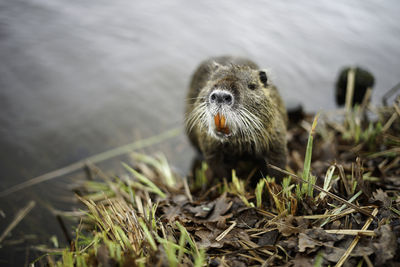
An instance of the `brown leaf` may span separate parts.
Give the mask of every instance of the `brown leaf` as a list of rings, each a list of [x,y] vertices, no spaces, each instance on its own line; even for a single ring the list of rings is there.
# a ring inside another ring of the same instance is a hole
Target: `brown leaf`
[[[198,218],[205,219],[211,213],[214,208],[214,203],[204,203],[204,204],[197,206],[187,206],[185,207],[185,211],[187,211],[193,214],[195,218],[196,217]]]
[[[338,262],[345,252],[346,251],[345,247],[346,249],[351,242],[349,238],[346,243],[345,241],[341,246],[343,247],[334,247],[334,243],[333,241],[327,242],[325,244],[325,249],[323,250],[323,254],[325,259],[331,262]]]
[[[292,260],[291,261],[293,267],[306,267],[313,266],[313,258],[309,257],[299,254],[297,254],[295,258]]]
[[[380,229],[376,231],[376,232],[379,237],[377,241],[373,243],[373,247],[374,247],[376,251],[376,255],[375,264],[377,266],[383,266],[384,263],[389,260],[393,258],[396,254],[397,247],[396,236],[389,225],[383,225]]]
[[[220,248],[223,246],[223,242],[219,242],[215,240],[218,235],[223,231],[216,229],[213,231],[206,229],[200,229],[202,230],[197,230],[195,233],[196,236],[200,238],[200,241],[196,242],[199,247],[202,248],[208,249],[211,248]]]
[[[298,244],[298,240],[297,236],[293,236],[285,240],[280,240],[278,243],[278,244],[287,250],[293,250],[297,249]]]
[[[289,215],[287,216],[282,218],[276,222],[276,225],[279,232],[284,236],[288,236],[302,232],[303,230],[307,228],[307,221],[301,218],[292,216],[293,215]]]
[[[226,214],[231,207],[232,206],[232,202],[227,200],[226,195],[226,193],[225,193],[219,197],[215,202],[215,206],[213,211],[208,219],[208,221],[218,221],[221,216]]]
[[[305,230],[305,234],[309,236],[310,238],[318,240],[323,242],[330,241],[337,241],[343,239],[344,235],[332,234],[327,233],[324,229],[320,228],[312,228],[314,229],[309,229]]]
[[[307,235],[303,233],[300,233],[299,236],[298,242],[299,252],[305,252],[306,250],[306,248],[314,248],[317,246],[321,246],[321,243],[313,239]]]
[[[225,237],[218,241],[215,239],[224,231],[217,228],[211,230],[207,229],[202,229],[195,232],[195,235],[201,239],[201,240],[196,243],[202,248],[208,249],[209,248],[221,248],[225,245],[229,245],[238,248],[242,248],[238,241],[241,240],[249,241],[250,239],[248,235],[244,230],[239,228],[235,228],[228,233]]]
[[[257,222],[259,222],[262,218],[256,211],[254,208],[249,208],[247,207],[240,210],[239,209],[239,214],[236,214],[238,225],[238,227],[249,228],[253,228]]]
[[[232,201],[228,200],[225,193],[215,200],[211,202],[204,202],[203,204],[196,206],[192,203],[188,204],[184,207],[184,211],[192,215],[194,221],[198,223],[207,222],[224,222],[227,218],[231,218],[232,214],[226,214],[232,206]]]
[[[165,206],[162,208],[165,215],[166,216],[164,218],[170,223],[176,222],[177,218],[182,219],[182,213],[180,207],[176,206],[172,206],[168,205],[169,206]]]
[[[333,241],[323,243],[325,244],[324,254],[324,258],[329,261],[332,262],[338,262],[348,248],[351,242],[353,241],[354,237],[348,236],[346,236],[343,240],[336,243],[335,245]],[[372,254],[373,253],[373,249],[371,248],[370,239],[364,238],[362,238],[353,251],[352,250],[351,256],[356,256],[360,257],[365,255],[368,256]]]
[[[279,234],[277,230],[272,230],[274,231],[270,231],[260,236],[260,237],[257,243],[259,246],[274,245],[277,239],[278,235]]]
[[[390,197],[388,196],[386,192],[385,192],[381,189],[377,189],[376,192],[373,192],[373,199],[376,201],[380,201],[383,205],[385,208],[389,208],[391,205],[392,201]]]
[[[242,229],[238,228],[235,228],[227,234],[221,241],[225,242],[224,243],[224,244],[228,244],[234,247],[241,248],[243,247],[238,243],[239,240],[246,241],[250,241],[250,237],[248,236],[247,232]]]

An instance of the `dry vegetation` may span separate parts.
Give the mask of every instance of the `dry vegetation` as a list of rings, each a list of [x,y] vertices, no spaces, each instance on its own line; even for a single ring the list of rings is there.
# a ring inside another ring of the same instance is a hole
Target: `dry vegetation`
[[[55,266],[252,266],[398,266],[400,262],[398,239],[400,235],[400,137],[400,110],[398,101],[391,106],[374,110],[375,118],[368,121],[366,105],[328,114],[321,114],[318,119],[307,118],[289,128],[288,144],[289,152],[289,164],[287,170],[281,170],[288,175],[282,182],[270,177],[262,178],[255,188],[251,188],[245,178],[234,175],[232,181],[207,179],[207,167],[205,163],[185,180],[173,174],[164,156],[152,157],[134,153],[132,166],[124,165],[126,173],[118,177],[109,177],[94,165],[88,165],[94,179],[83,184],[78,191],[78,198],[86,205],[87,209],[76,230],[76,235],[70,247],[59,253],[49,253],[37,260]]]

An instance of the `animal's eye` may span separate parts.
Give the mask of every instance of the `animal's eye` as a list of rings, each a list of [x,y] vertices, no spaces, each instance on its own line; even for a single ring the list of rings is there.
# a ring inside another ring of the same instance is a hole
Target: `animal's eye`
[[[259,74],[260,80],[266,87],[267,85],[268,79],[265,71],[260,71]]]
[[[255,90],[256,88],[256,84],[252,83],[250,83],[249,85],[248,83],[248,88],[252,90]]]

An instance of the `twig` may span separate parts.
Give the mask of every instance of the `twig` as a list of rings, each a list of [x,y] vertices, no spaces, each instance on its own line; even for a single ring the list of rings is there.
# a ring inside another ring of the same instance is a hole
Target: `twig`
[[[335,234],[352,235],[359,236],[357,235],[366,236],[372,236],[372,237],[376,236],[375,232],[371,230],[365,230],[347,229],[332,229],[330,230],[325,230],[326,233]]]
[[[397,113],[393,113],[392,115],[383,127],[382,129],[382,133],[386,132],[391,126],[396,119],[397,119],[398,115]]]
[[[159,143],[167,139],[177,136],[181,130],[180,128],[174,128],[155,136],[118,147],[98,154],[76,162],[67,166],[31,179],[29,180],[11,187],[1,192],[0,193],[0,197],[4,197],[10,194],[32,186],[67,174],[78,170],[84,167],[88,161],[95,164],[114,157],[123,155],[132,151]]]
[[[349,186],[349,181],[346,177],[343,166],[335,163],[334,165],[339,171],[339,176],[341,179],[346,191],[347,195],[350,195],[351,193],[350,184]]]
[[[365,109],[369,102],[370,97],[372,93],[372,88],[370,87],[368,87],[361,104],[360,107],[359,112],[362,113],[366,110]]]
[[[343,211],[338,214],[323,214],[309,215],[297,216],[297,217],[306,219],[315,220],[323,219],[328,218],[328,219],[334,217],[334,220],[338,220],[337,219],[352,213],[355,212],[356,212],[356,210],[351,208],[349,208]]]
[[[191,193],[190,190],[187,180],[188,179],[183,179],[184,190],[186,195],[191,203],[193,202],[193,198]]]
[[[327,191],[320,187],[316,185],[312,185],[314,189],[319,190],[317,191],[323,192],[329,196],[353,208],[359,212],[364,214],[375,219],[376,219],[375,215],[373,215],[367,211],[366,211],[362,209],[356,205],[352,203],[351,203],[344,199],[328,191]],[[283,173],[291,176],[292,177],[293,177],[299,181],[307,183],[309,182],[305,180],[296,175],[291,173],[276,166],[269,164],[268,165],[268,166]]]
[[[335,266],[335,267],[339,267],[342,266],[349,256],[353,249],[354,249],[358,242],[361,237],[359,234],[358,236],[356,236],[352,242],[349,247],[343,255]],[[368,229],[369,226],[372,222],[373,220],[370,216],[370,219],[369,217],[361,230],[363,231]],[[376,216],[378,212],[378,210],[379,209],[375,208],[372,213],[373,216]]]
[[[236,221],[233,221],[232,225],[230,226],[217,237],[216,236],[216,241],[218,241],[218,242],[222,240],[237,224]]]
[[[0,243],[4,240],[7,235],[12,231],[27,214],[35,207],[36,203],[35,201],[30,201],[25,207],[18,212],[14,219],[11,223],[4,231],[1,235],[0,238]]]
[[[345,107],[347,112],[349,112],[351,109],[352,104],[353,100],[354,92],[355,74],[355,70],[354,68],[350,68],[348,71],[347,76],[346,96],[345,101]]]

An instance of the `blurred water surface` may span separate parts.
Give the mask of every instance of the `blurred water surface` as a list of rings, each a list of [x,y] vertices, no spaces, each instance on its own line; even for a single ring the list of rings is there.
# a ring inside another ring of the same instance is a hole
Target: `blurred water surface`
[[[0,190],[94,154],[181,125],[183,118],[184,98],[191,74],[199,62],[210,56],[225,54],[239,55],[251,58],[262,67],[271,69],[276,83],[285,99],[295,99],[302,102],[308,111],[334,108],[333,87],[338,70],[345,65],[358,64],[372,71],[377,79],[372,101],[378,103],[382,95],[400,80],[400,3],[396,1],[355,0],[323,1],[179,1],[83,0],[77,1],[55,0],[0,0],[0,157],[1,177]],[[68,179],[58,179],[0,199],[0,209],[6,216],[0,218],[1,233],[17,211],[32,198],[39,203],[8,239],[21,239],[19,247],[6,246],[0,250],[0,264],[18,265],[38,255],[26,246],[37,241],[29,241],[28,234],[35,234],[43,244],[54,234],[63,242],[61,231],[48,206],[70,210],[72,196]],[[164,150],[172,164],[184,173],[188,170],[193,152],[182,135],[153,150]]]

